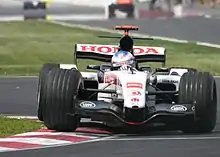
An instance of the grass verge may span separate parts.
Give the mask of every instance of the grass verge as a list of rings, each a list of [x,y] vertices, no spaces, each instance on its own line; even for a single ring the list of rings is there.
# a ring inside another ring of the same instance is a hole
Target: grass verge
[[[4,117],[0,117],[0,138],[6,137],[17,134],[33,131],[37,130],[43,127],[43,124],[41,122],[37,122],[32,120],[22,119],[13,119]]]
[[[118,40],[112,39],[101,39],[97,37],[97,35],[104,34],[110,34],[105,32],[87,30],[79,28],[70,28],[50,23],[33,21],[27,21],[23,22],[8,22],[0,23],[0,75],[38,75],[38,72],[43,63],[49,62],[66,63],[73,63],[73,49],[75,43],[118,44]],[[155,40],[153,41],[136,41],[136,45],[162,46],[167,48],[167,66],[182,66],[193,67],[203,71],[210,71],[214,75],[220,75],[220,64],[219,60],[220,56],[220,49],[201,46],[193,44],[188,44],[176,43],[159,40]],[[95,61],[83,61],[79,64],[82,71],[86,65]]]

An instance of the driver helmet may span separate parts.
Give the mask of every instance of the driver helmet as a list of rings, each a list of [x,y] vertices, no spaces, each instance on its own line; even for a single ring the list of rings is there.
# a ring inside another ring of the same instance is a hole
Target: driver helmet
[[[136,61],[134,56],[128,51],[125,51],[121,50],[117,52],[113,55],[111,62],[113,68],[114,67],[121,67],[123,65],[128,65],[132,67],[135,67],[136,65]]]

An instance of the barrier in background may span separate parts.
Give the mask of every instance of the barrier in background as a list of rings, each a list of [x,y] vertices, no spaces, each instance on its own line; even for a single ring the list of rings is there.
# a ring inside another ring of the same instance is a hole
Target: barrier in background
[[[163,17],[171,17],[175,16],[178,17],[182,17],[183,13],[182,5],[180,5],[181,1],[182,0],[175,0],[178,1],[174,8],[173,7],[173,11],[166,11],[160,10],[156,11],[152,11],[148,9],[148,4],[149,2],[140,1],[124,0],[122,1],[129,1],[129,3],[123,4],[117,3],[122,0],[101,0],[103,3],[96,6],[96,4],[93,4],[94,6],[99,7],[105,8],[105,12],[103,15],[99,13],[97,14],[66,14],[48,15],[48,10],[52,2],[63,3],[60,1],[65,1],[65,3],[76,7],[78,5],[86,6],[87,3],[88,7],[94,1],[100,2],[97,0],[34,0],[36,1],[30,0],[26,0],[23,4],[24,16],[24,20],[31,19],[36,19],[57,20],[85,20],[83,21],[90,20],[105,20],[113,18],[126,18],[139,19]],[[80,4],[84,1],[85,4]]]
[[[24,1],[23,5],[24,15],[24,20],[33,19],[47,19],[47,10],[50,5],[50,0],[39,0],[33,1],[29,0],[31,1]]]
[[[29,20],[37,19],[43,19],[51,21],[52,20],[65,20],[63,21],[72,20],[78,20],[82,21],[93,20],[103,20],[107,19],[103,10],[103,14],[98,13],[96,14],[88,14],[90,13],[84,14],[80,13],[78,14],[75,12],[76,13],[58,14],[60,13],[54,14],[55,13],[52,14],[50,13],[52,5],[55,4],[56,7],[59,4],[64,4],[68,6],[73,6],[73,9],[81,5],[80,0],[77,0],[77,4],[75,1],[76,0],[34,0],[36,1],[30,0],[26,0],[23,4],[23,19],[26,20],[31,19]],[[91,0],[90,3],[93,2],[95,0]]]
[[[113,0],[108,6],[105,10],[106,18],[108,19],[113,18],[117,18],[118,16],[116,15],[118,15],[125,18],[142,19],[154,18],[167,17],[182,17],[183,11],[182,4],[181,6],[182,0],[172,0],[172,1],[171,6],[166,5],[168,4],[163,4],[166,2],[163,0],[159,0],[161,5],[158,9],[157,7],[153,10],[150,9],[151,1],[152,0],[142,0],[134,1],[128,0],[131,3],[123,4],[117,4],[118,0]],[[169,7],[173,7],[173,10]],[[174,3],[173,6],[172,3],[173,3]]]

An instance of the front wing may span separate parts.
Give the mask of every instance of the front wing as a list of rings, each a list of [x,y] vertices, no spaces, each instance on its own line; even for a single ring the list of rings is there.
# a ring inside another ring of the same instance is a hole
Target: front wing
[[[180,124],[182,120],[184,120],[189,117],[191,118],[194,113],[194,104],[169,104],[165,103],[157,104],[152,108],[149,109],[145,120],[141,122],[132,122],[126,121],[123,117],[123,113],[122,113],[118,110],[117,106],[103,101],[78,101],[77,105],[76,106],[76,114],[80,115],[82,117],[91,118],[92,120],[105,122],[104,121],[109,118],[113,119],[119,123],[123,125],[142,125],[154,123],[175,124]]]

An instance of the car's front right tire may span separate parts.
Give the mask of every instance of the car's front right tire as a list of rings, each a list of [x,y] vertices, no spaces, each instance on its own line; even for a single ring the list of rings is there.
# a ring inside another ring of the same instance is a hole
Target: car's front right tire
[[[38,85],[37,98],[38,105],[37,108],[37,115],[39,120],[42,121],[43,121],[43,118],[42,109],[44,106],[45,102],[45,98],[44,98],[46,93],[44,91],[42,87],[44,86],[45,82],[46,75],[53,69],[58,68],[59,68],[59,64],[53,63],[48,63],[44,64],[39,73]]]
[[[44,89],[46,93],[46,101],[43,110],[44,123],[47,128],[52,130],[68,132],[71,131],[75,131],[79,124],[80,120],[80,119],[75,113],[75,105],[77,102],[78,92],[82,77],[80,72],[78,70],[74,69],[52,69],[47,76],[45,81],[45,85]]]

